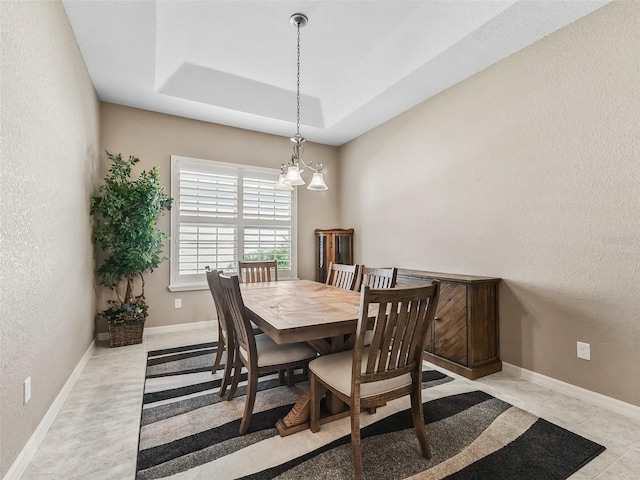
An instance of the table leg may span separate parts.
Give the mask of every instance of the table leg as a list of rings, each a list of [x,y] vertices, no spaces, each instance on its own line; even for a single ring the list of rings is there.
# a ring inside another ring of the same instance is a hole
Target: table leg
[[[307,389],[301,396],[288,414],[282,419],[277,422],[276,427],[279,433],[283,437],[303,430],[309,428],[311,393],[310,389]]]
[[[279,433],[283,437],[309,428],[311,393],[310,387],[301,396],[286,416],[277,422],[276,427]],[[325,402],[328,414],[320,419],[321,424],[327,423],[345,417],[349,415],[349,410],[344,403],[338,397],[328,392],[325,397]],[[344,342],[344,336],[331,338],[330,349],[331,353],[342,351],[345,347]]]
[[[310,413],[311,391],[307,389],[285,417],[276,423],[276,428],[281,436],[284,437],[303,430],[310,428]],[[336,413],[326,415],[321,417],[320,423],[323,424],[347,417],[350,413],[349,409],[344,409],[344,403],[341,402],[343,406],[343,410]]]

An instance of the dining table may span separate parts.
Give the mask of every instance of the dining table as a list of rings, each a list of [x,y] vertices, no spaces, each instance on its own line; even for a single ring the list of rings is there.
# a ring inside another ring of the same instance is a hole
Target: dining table
[[[248,316],[261,330],[278,344],[284,344],[298,342],[307,342],[321,355],[342,351],[352,346],[360,307],[360,293],[308,280],[282,280],[278,281],[241,284],[241,292]],[[276,428],[282,437],[309,428],[310,390],[306,390],[301,396],[287,416],[277,422]],[[338,398],[329,396],[326,400],[327,415],[320,419],[323,423],[347,416],[349,412]]]

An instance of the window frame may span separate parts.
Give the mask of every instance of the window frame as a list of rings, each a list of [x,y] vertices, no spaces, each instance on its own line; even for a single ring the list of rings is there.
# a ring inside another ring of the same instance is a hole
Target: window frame
[[[187,165],[196,170],[203,171],[221,169],[227,169],[235,171],[238,180],[237,201],[238,212],[236,219],[213,219],[209,221],[205,220],[201,223],[210,223],[214,225],[232,225],[236,227],[236,252],[239,259],[244,255],[244,227],[279,227],[288,226],[291,230],[291,270],[278,270],[278,279],[297,278],[297,189],[291,190],[291,221],[286,223],[275,220],[252,220],[243,218],[244,206],[243,202],[244,178],[247,172],[255,172],[262,175],[273,175],[274,185],[278,177],[279,169],[262,167],[251,165],[194,158],[175,155],[171,155],[171,195],[174,200],[170,215],[170,255],[169,263],[170,275],[168,288],[170,292],[208,290],[205,274],[189,275],[190,279],[180,279],[178,259],[179,255],[180,199],[180,183],[179,174],[181,166]],[[233,271],[227,273],[237,273],[237,260]]]

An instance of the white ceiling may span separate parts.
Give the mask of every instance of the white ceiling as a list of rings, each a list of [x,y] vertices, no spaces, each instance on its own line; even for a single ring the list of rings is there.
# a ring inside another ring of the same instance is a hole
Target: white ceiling
[[[100,100],[107,102],[290,137],[296,130],[296,29],[288,22],[292,13],[301,12],[309,16],[309,24],[301,30],[301,134],[311,141],[333,145],[342,144],[598,8],[612,0],[422,0],[348,0],[318,1],[230,0],[186,1],[62,0]]]

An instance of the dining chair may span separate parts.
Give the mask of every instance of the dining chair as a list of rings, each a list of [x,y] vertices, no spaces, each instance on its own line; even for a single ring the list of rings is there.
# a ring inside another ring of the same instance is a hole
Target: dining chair
[[[356,291],[360,291],[363,286],[367,285],[374,289],[393,288],[396,286],[397,274],[398,268],[373,268],[362,265],[361,268],[360,280],[356,286]]]
[[[207,281],[216,306],[218,321],[218,327],[219,335],[218,348],[212,369],[212,374],[216,373],[220,365],[223,352],[227,350],[227,357],[224,371],[220,387],[219,395],[223,397],[230,382],[235,361],[235,336],[233,323],[229,315],[229,310],[220,285],[219,275],[223,273],[223,270],[211,271],[207,266]],[[293,378],[294,372],[291,368],[285,381],[284,369],[279,372],[279,379],[281,385],[287,382],[289,386],[293,386]],[[251,321],[251,326],[254,334],[263,332]],[[235,392],[231,392],[226,399],[231,401]]]
[[[238,261],[238,274],[240,283],[255,283],[277,281],[278,279],[277,260],[272,261]],[[279,380],[282,385],[285,381],[284,370],[279,373]],[[262,333],[262,331],[253,323],[254,333]],[[287,371],[288,377],[292,377],[294,373],[292,369]],[[291,380],[286,380],[291,386]]]
[[[238,261],[238,275],[241,283],[253,283],[274,281],[278,281],[278,276],[277,261]]]
[[[207,281],[215,304],[218,321],[218,345],[216,355],[212,369],[212,374],[216,373],[220,365],[223,353],[226,348],[227,354],[223,376],[221,382],[219,394],[222,397],[225,393],[228,386],[234,361],[235,346],[233,325],[229,315],[229,311],[222,292],[219,276],[224,271],[207,269],[206,274]]]
[[[393,288],[396,286],[397,272],[397,268],[373,268],[362,265],[359,279],[354,290],[361,291],[362,287],[366,285],[374,289]],[[373,332],[368,331],[365,336],[365,345],[369,345],[373,337]],[[371,413],[374,413],[374,409],[370,409]]]
[[[360,275],[360,265],[353,265],[335,264],[331,262],[328,269],[327,274],[326,284],[349,290],[353,290],[358,282]]]
[[[242,436],[248,430],[254,406],[258,380],[259,375],[297,368],[306,368],[309,362],[317,356],[316,351],[304,342],[279,345],[264,334],[255,335],[252,328],[243,303],[238,276],[227,276],[219,274],[223,296],[227,304],[233,324],[235,336],[235,357],[234,374],[229,396],[232,398],[237,388],[243,364],[248,371],[245,407],[239,431]],[[290,386],[293,382],[293,377],[289,375]]]
[[[413,423],[422,454],[427,459],[431,458],[431,450],[426,436],[422,402],[422,357],[427,331],[435,315],[440,287],[438,282],[421,287],[405,287],[390,289],[372,289],[367,285],[363,286],[356,332],[357,338],[354,349],[322,356],[309,363],[311,392],[310,419],[311,432],[320,431],[320,399],[328,389],[350,407],[351,420],[351,439],[355,478],[362,478],[361,442],[360,437],[360,410],[378,406],[386,401],[410,395]],[[367,322],[374,316],[374,336],[370,346],[364,346],[364,338]],[[375,314],[370,310],[373,305]]]

